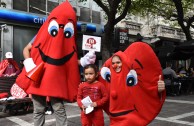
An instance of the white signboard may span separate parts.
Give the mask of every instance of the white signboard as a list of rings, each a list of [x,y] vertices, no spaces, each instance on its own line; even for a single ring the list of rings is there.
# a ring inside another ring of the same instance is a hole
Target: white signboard
[[[82,50],[86,50],[90,51],[90,50],[98,52],[100,52],[101,48],[101,37],[91,36],[87,35],[83,35],[82,48]]]

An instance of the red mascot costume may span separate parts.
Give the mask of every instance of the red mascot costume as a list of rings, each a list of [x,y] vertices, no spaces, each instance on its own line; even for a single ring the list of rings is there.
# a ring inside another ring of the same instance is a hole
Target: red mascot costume
[[[110,124],[112,126],[145,126],[148,124],[157,116],[161,109],[165,99],[165,90],[160,95],[158,92],[158,85],[159,75],[162,75],[162,71],[161,66],[157,57],[150,46],[148,44],[141,42],[136,42],[132,44],[123,52],[120,51],[114,54],[115,55],[120,57],[122,63],[122,67],[120,72],[116,72],[112,66],[112,58],[108,59],[105,63],[103,68],[101,70],[101,74],[102,78],[108,81],[105,86],[109,88],[110,96],[109,104]]]
[[[13,96],[21,98],[26,96],[25,92],[20,91],[23,89],[26,93],[30,94],[34,94],[44,96],[48,96],[60,98],[71,101],[75,101],[76,99],[77,92],[80,81],[79,69],[78,68],[77,49],[75,41],[76,29],[77,22],[76,21],[76,16],[75,12],[72,7],[68,1],[61,4],[52,11],[38,32],[32,46],[30,54],[33,61],[36,67],[29,72],[24,69],[17,79],[11,90]]]

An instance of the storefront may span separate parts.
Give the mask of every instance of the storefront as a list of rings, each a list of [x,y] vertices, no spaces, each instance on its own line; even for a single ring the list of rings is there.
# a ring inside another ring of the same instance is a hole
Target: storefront
[[[23,59],[23,56],[22,51],[24,47],[33,37],[37,32],[46,19],[47,17],[44,15],[42,15],[20,11],[13,10],[7,9],[0,9],[0,25],[1,39],[0,37],[1,42],[0,46],[1,50],[1,59],[3,59],[6,52],[9,51],[13,52],[14,56],[14,59],[18,62]],[[91,23],[83,22],[79,22],[78,20],[77,24],[77,28],[78,32],[77,37],[77,41],[79,53],[82,53],[81,49],[82,39],[82,34],[86,34],[98,36],[102,35],[103,29],[102,25]],[[81,27],[83,23],[84,25],[85,23],[86,29],[83,33],[81,30]]]

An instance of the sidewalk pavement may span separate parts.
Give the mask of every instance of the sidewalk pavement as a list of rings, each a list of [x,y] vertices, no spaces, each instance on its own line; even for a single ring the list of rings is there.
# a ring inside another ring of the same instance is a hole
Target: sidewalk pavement
[[[148,126],[194,126],[194,95],[180,95],[182,96],[168,97],[166,98],[165,102],[161,111],[158,115]],[[13,116],[11,116],[5,113],[0,112],[0,120],[1,124],[0,125],[11,126],[33,126],[33,114],[31,113],[20,114]],[[80,117],[80,110],[76,103],[66,103],[66,108],[68,120],[68,126],[81,126]],[[53,126],[55,125],[55,121],[54,114],[50,115],[46,115],[46,121],[45,126]],[[109,117],[105,114],[104,113],[105,119],[105,126],[109,126]]]

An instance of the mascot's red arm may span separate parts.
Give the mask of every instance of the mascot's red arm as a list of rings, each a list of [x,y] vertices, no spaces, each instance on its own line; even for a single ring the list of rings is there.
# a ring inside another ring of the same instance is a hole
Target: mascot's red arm
[[[106,68],[107,72],[100,72],[105,75],[100,75],[106,79],[110,79],[108,84],[109,84],[108,88],[110,93],[109,107],[110,117],[110,126],[125,126],[129,125],[138,126],[144,126],[148,124],[157,116],[161,109],[165,99],[165,90],[160,95],[158,92],[158,85],[159,75],[162,75],[162,71],[161,66],[157,57],[150,46],[148,44],[141,42],[135,42],[128,47],[124,52],[118,52],[113,55],[119,56],[122,62],[122,68],[121,72],[117,73],[113,70],[111,63],[111,58],[106,61],[103,68]]]

